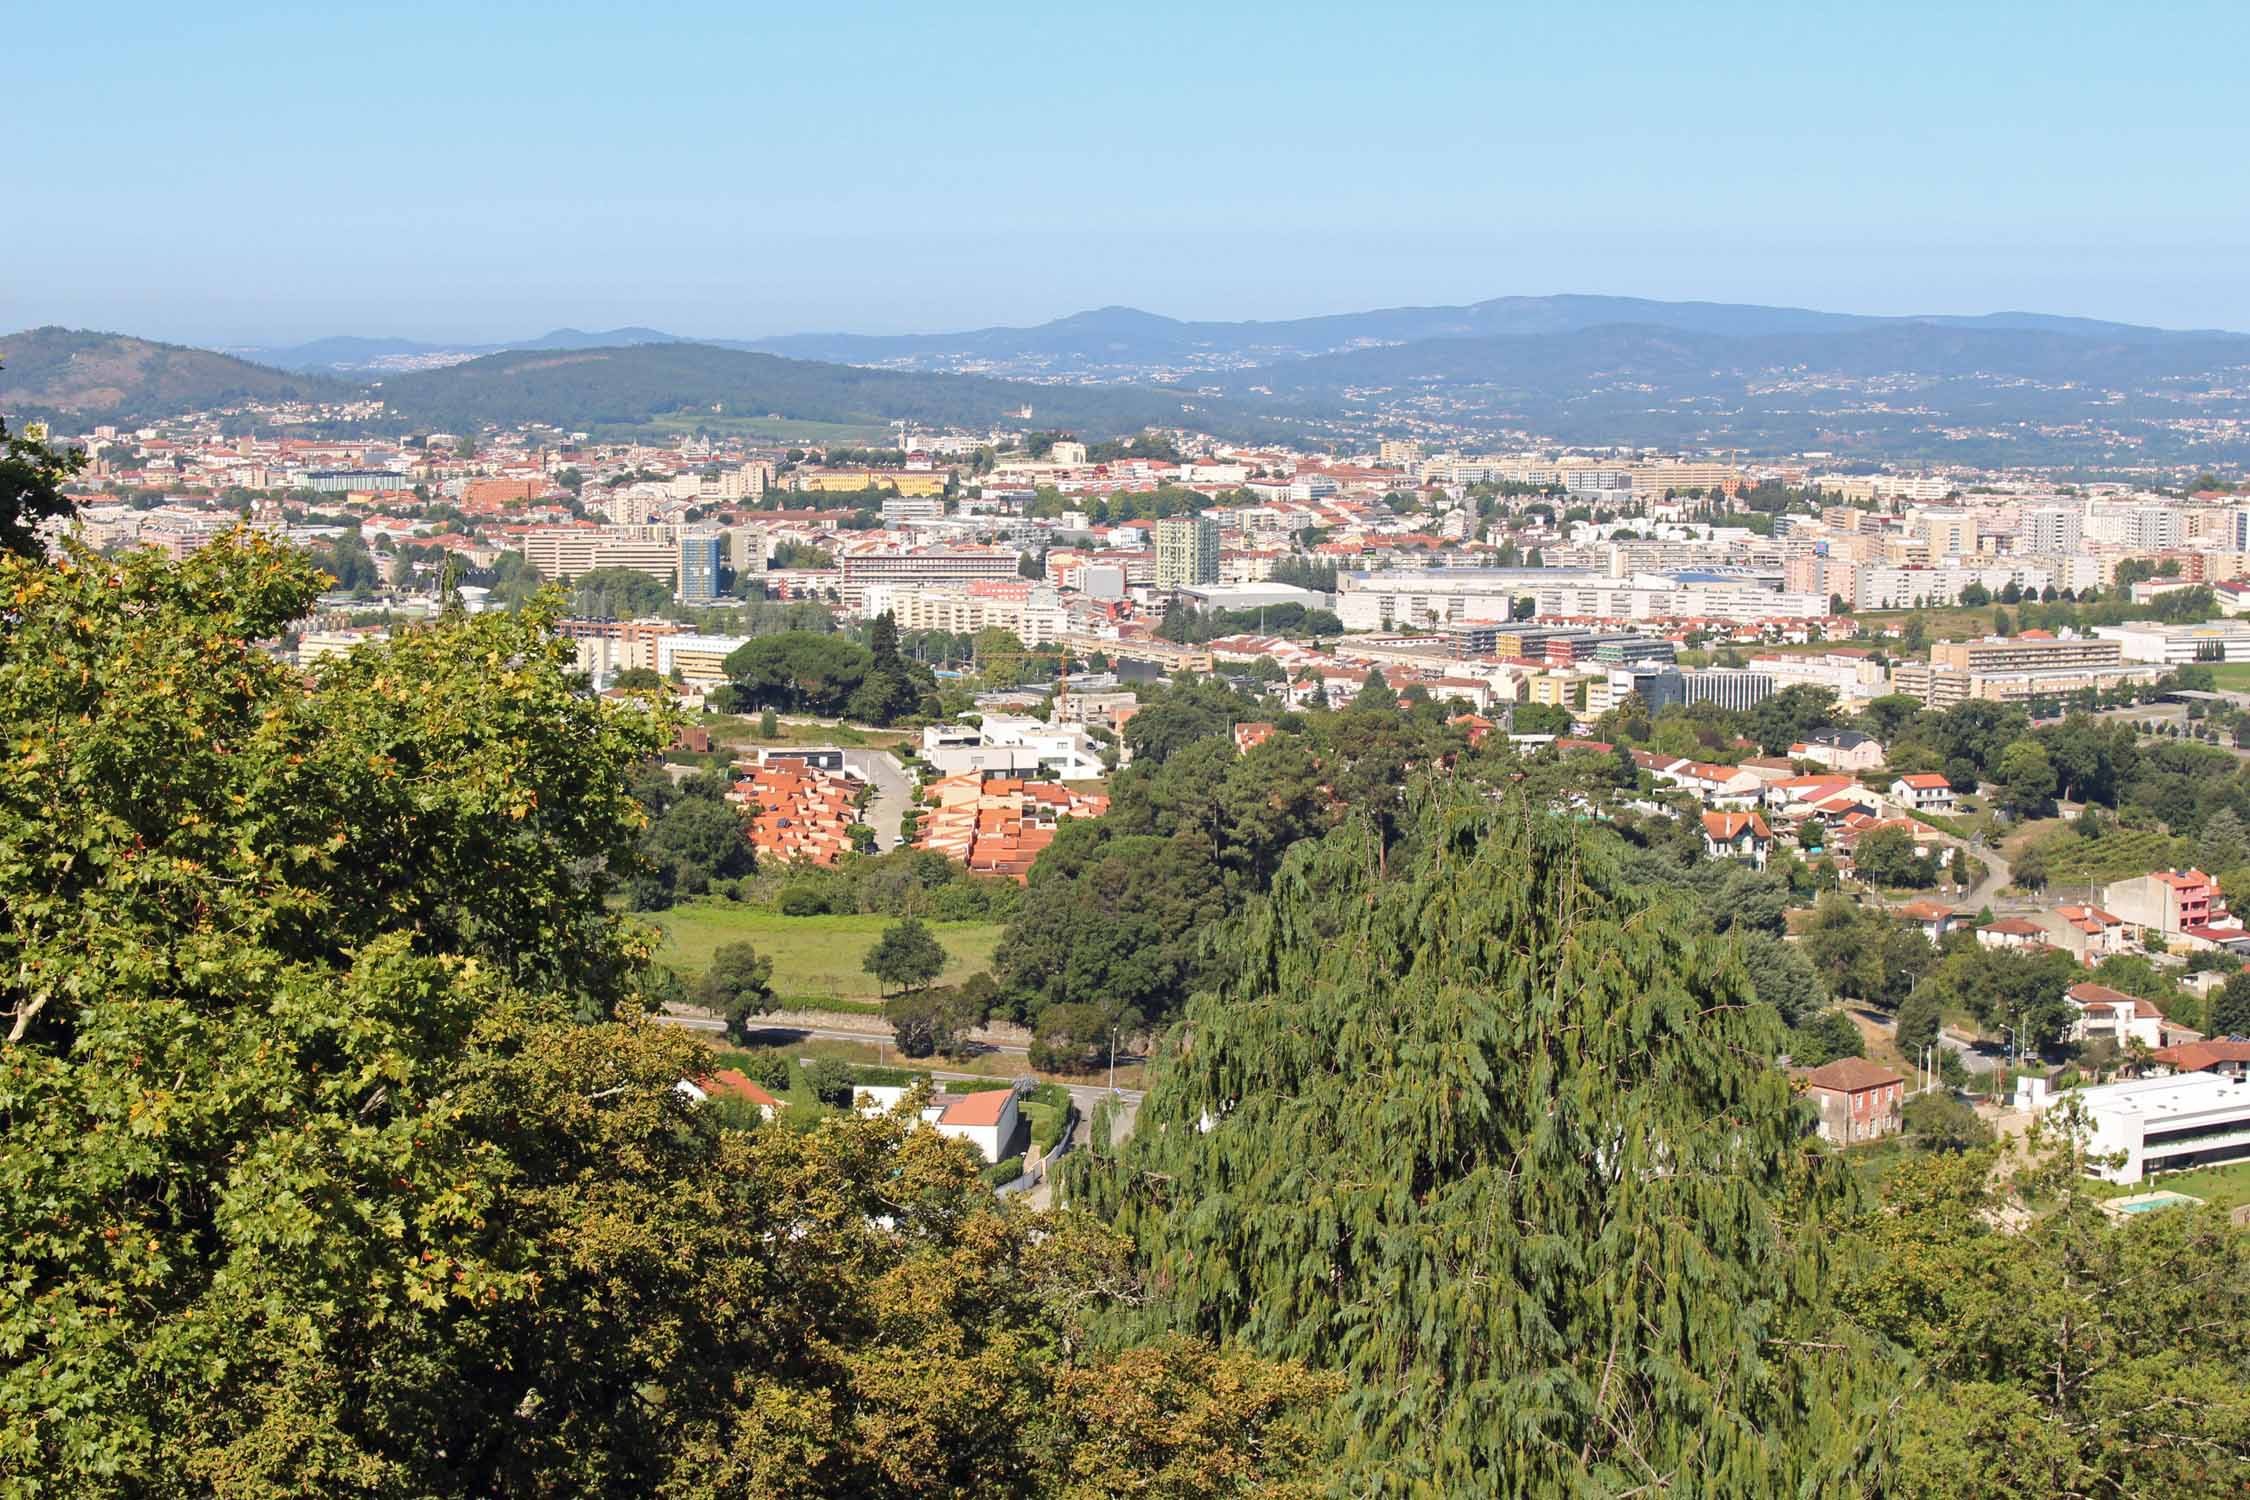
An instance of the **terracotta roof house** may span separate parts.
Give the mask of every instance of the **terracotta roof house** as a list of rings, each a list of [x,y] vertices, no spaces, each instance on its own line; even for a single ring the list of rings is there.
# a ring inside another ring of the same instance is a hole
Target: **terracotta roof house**
[[[1948,812],[1954,805],[1954,790],[1946,777],[1933,773],[1920,773],[1897,778],[1891,783],[1890,794],[1893,800],[1914,811]]]
[[[2032,919],[2046,934],[2051,945],[2071,953],[2083,962],[2092,963],[2105,956],[2122,951],[2126,945],[2127,925],[2121,919],[2099,907],[2079,905],[2063,905],[2051,911],[2038,913]]]
[[[2035,923],[2021,917],[2008,917],[1998,919],[1976,930],[1976,940],[1981,947],[1994,948],[2025,949],[2049,947],[2046,930]]]
[[[2178,1043],[2154,1050],[2152,1061],[2176,1072],[2211,1072],[2231,1076],[2250,1072],[2250,1042],[2230,1039],[2212,1039]]]
[[[1800,1073],[1808,1095],[1819,1111],[1818,1134],[1833,1145],[1847,1146],[1897,1133],[1902,1125],[1904,1077],[1867,1060],[1857,1057],[1840,1059]]]
[[[1912,922],[1920,926],[1933,943],[1942,938],[1952,923],[1958,919],[1959,914],[1952,908],[1932,900],[1920,899],[1905,903],[1893,910],[1892,915],[1901,920]]]
[[[1701,818],[1707,857],[1743,858],[1760,870],[1766,866],[1772,846],[1771,833],[1762,816],[1755,812],[1716,811],[1704,813]]]
[[[2073,1041],[2107,1039],[2122,1045],[2131,1040],[2155,1050],[2170,1042],[2164,1012],[2153,1002],[2093,982],[2069,986],[2064,995],[2078,1013],[2067,1037]]]
[[[733,1098],[756,1106],[764,1119],[771,1120],[779,1109],[787,1107],[787,1101],[779,1099],[737,1069],[721,1069],[709,1074],[681,1080],[676,1086],[678,1090],[699,1103],[715,1097]]]

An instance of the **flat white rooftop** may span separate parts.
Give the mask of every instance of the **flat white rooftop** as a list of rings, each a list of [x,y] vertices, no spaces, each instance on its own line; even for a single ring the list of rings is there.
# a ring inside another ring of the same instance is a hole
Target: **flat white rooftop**
[[[2250,1110],[2250,1083],[2237,1083],[2228,1077],[2210,1073],[2194,1072],[2165,1077],[2146,1078],[2076,1089],[2067,1096],[2078,1098],[2089,1110],[2140,1117],[2149,1120],[2196,1115],[2238,1107]]]

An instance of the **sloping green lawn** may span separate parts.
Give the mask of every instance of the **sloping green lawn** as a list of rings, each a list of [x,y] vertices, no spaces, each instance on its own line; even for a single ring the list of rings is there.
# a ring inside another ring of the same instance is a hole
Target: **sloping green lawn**
[[[840,1000],[872,1003],[880,998],[876,981],[860,967],[868,951],[896,918],[874,915],[790,917],[721,900],[704,899],[650,915],[667,933],[658,957],[692,981],[707,969],[714,951],[725,944],[747,940],[774,962],[773,989],[782,1000]],[[995,922],[932,922],[927,924],[950,960],[937,982],[952,985],[990,967],[1003,925]]]

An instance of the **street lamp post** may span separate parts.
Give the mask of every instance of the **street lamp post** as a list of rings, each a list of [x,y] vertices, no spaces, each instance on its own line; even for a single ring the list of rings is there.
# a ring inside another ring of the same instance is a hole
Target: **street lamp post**
[[[1118,1035],[1118,1027],[1113,1024],[1112,1031],[1109,1070],[1109,1090],[1114,1096],[1116,1092],[1115,1080],[1116,1054]]]

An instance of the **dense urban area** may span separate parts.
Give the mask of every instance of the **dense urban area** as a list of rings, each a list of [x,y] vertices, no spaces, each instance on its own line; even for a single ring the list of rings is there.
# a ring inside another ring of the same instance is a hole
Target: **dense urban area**
[[[290,393],[140,422],[19,413],[0,480],[0,1111],[0,1495],[2240,1495],[2250,1479],[2250,487],[2226,464],[2093,473],[1619,445],[1243,441],[1191,427],[894,422],[873,433],[683,420],[610,433],[531,416],[441,429]],[[406,349],[387,368],[456,368]]]

